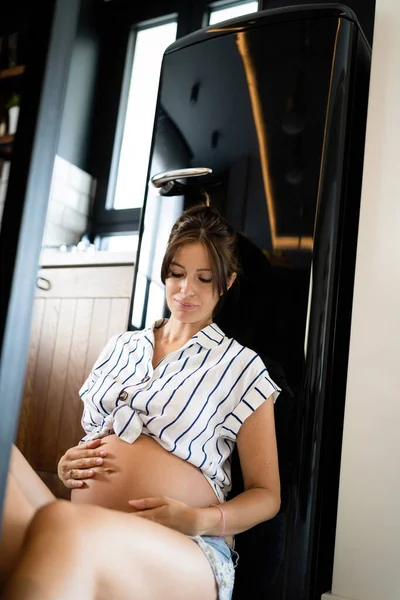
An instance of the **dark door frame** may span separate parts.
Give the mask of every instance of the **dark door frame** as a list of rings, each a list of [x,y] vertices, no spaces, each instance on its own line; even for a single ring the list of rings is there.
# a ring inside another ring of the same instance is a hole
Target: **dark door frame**
[[[31,9],[29,15],[23,15],[28,20],[29,54],[22,97],[19,125],[13,150],[7,195],[0,232],[0,406],[2,417],[0,421],[0,516],[2,512],[11,446],[14,442],[23,392],[29,345],[34,296],[55,155],[57,150],[67,80],[78,20],[81,0],[45,0],[40,9]]]

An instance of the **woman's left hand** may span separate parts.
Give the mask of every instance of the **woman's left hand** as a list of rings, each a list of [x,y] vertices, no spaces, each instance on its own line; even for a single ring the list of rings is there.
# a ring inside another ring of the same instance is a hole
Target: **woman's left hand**
[[[135,510],[135,516],[139,516],[156,522],[178,531],[187,535],[196,535],[198,513],[198,509],[189,506],[182,502],[163,496],[164,497],[146,498],[128,501]]]

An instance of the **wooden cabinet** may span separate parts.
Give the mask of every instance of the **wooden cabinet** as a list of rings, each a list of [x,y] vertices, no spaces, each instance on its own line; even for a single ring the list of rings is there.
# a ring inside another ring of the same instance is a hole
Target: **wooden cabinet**
[[[31,333],[31,342],[26,377],[24,396],[22,404],[16,444],[39,475],[58,497],[69,497],[68,491],[59,481],[56,473],[58,460],[67,449],[77,444],[83,433],[80,423],[82,411],[82,403],[78,395],[78,391],[108,339],[114,334],[127,329],[133,274],[133,264],[114,266],[87,266],[42,268],[39,273],[38,284],[45,289],[37,289]]]

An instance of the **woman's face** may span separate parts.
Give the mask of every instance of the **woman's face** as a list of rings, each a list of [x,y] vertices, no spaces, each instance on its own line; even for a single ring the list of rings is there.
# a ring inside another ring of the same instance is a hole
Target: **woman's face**
[[[175,318],[183,323],[203,325],[212,321],[212,315],[219,298],[218,292],[213,284],[213,275],[207,249],[201,243],[185,244],[177,251],[170,265],[169,274],[166,280],[166,300],[171,313]]]

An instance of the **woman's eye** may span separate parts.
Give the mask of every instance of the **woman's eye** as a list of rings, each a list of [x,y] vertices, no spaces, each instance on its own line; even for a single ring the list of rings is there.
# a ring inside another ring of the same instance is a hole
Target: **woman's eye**
[[[211,283],[212,281],[212,279],[209,279],[199,278],[200,281],[204,283]]]
[[[170,272],[170,276],[177,278],[183,277],[182,276],[182,274],[178,273]]]

